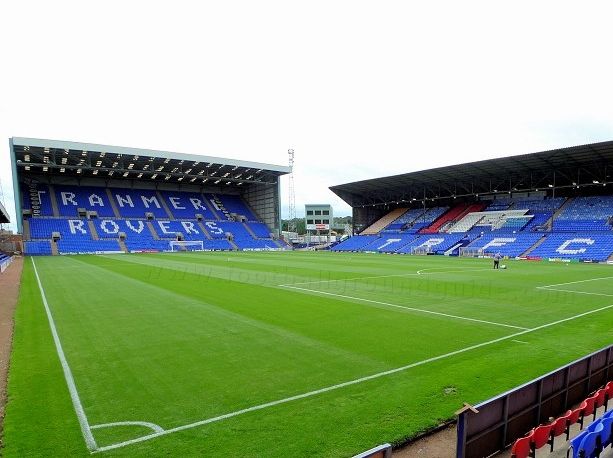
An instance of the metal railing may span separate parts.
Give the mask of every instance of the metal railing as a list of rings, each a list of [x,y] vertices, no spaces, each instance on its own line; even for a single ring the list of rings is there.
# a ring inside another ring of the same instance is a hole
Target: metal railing
[[[563,413],[583,400],[590,394],[613,378],[613,344],[507,392],[481,403],[473,408],[479,413],[469,409],[463,411],[458,415],[457,432],[457,445],[456,454],[457,458],[480,458],[489,456],[506,448],[518,438],[523,436],[531,429]]]

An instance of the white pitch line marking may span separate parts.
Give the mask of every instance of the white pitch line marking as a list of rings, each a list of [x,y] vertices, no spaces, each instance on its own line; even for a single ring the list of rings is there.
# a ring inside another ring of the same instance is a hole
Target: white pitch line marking
[[[427,275],[449,273],[457,273],[469,271],[488,271],[494,269],[466,269],[459,271],[457,270],[449,271],[425,272],[423,271],[428,269],[423,269],[416,272],[401,274],[396,274],[373,276],[367,276],[347,278],[336,279],[326,280],[318,280],[278,285],[276,286],[285,287],[300,285],[304,285],[322,283],[327,283],[347,281],[351,281],[382,278],[403,277],[412,276]]]
[[[514,339],[511,341],[518,343],[524,344],[528,344],[528,342],[523,341]]]
[[[58,356],[60,360],[70,395],[81,429],[87,448],[93,452],[98,448],[94,438],[84,410],[79,397],[72,373],[65,356],[56,327],[45,294],[35,263],[33,256],[31,259],[43,303],[45,309]]]
[[[450,270],[440,271],[426,272],[430,270],[439,269],[440,268],[430,268],[422,269],[417,271],[417,275],[425,275],[443,273],[460,273],[464,272],[487,271],[492,271],[494,268],[468,268],[458,267],[457,270],[448,271]]]
[[[292,289],[325,295],[364,302],[377,304],[422,313],[435,315],[444,317],[493,325],[523,330],[526,330],[530,328],[478,319],[455,315],[423,309],[406,306],[380,301],[345,295],[333,293],[286,285],[283,287]]]
[[[547,285],[539,286],[540,289],[566,285],[573,284],[581,283],[607,279],[613,279],[613,275],[608,277],[599,277],[590,279],[568,282],[556,284]]]
[[[164,429],[158,425],[154,423],[141,421],[124,421],[120,422],[115,422],[95,425],[91,426],[91,429],[99,429],[118,426],[143,426],[152,429],[154,432],[159,433],[164,431]]]
[[[571,290],[560,289],[556,288],[544,287],[538,287],[536,288],[541,290],[548,291],[554,291],[572,293],[579,294],[592,295],[609,297],[613,297],[613,294],[600,293],[594,292],[590,292]]]
[[[549,323],[530,329],[525,330],[485,342],[477,344],[457,350],[403,366],[331,386],[266,403],[254,406],[181,426],[122,442],[98,448],[94,453],[102,452],[149,440],[158,437],[216,422],[266,408],[313,396],[386,376],[400,372],[429,363],[487,346],[529,333],[540,330],[573,320],[608,309],[613,308],[613,304],[606,306]]]

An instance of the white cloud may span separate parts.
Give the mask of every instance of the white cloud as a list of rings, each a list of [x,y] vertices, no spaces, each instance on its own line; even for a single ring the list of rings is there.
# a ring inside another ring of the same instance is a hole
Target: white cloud
[[[8,208],[12,207],[7,137],[28,136],[155,148],[285,164],[287,147],[296,150],[296,184],[298,207],[309,202],[332,202],[340,215],[350,210],[326,188],[339,183],[469,161],[613,138],[613,93],[611,89],[610,30],[611,5],[607,2],[411,2],[319,1],[307,2],[120,2],[115,0],[96,4],[85,2],[3,2],[0,15],[7,19],[0,30],[1,56],[6,67],[0,76],[0,118],[0,175]]]

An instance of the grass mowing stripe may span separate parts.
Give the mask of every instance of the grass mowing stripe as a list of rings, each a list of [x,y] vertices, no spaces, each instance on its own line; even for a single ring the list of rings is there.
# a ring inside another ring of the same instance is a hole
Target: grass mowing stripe
[[[502,337],[474,345],[461,349],[396,368],[349,381],[282,399],[259,405],[192,423],[122,442],[99,448],[94,453],[107,451],[123,447],[189,429],[220,421],[255,411],[310,397],[349,386],[361,383],[407,370],[416,367],[444,359],[476,349],[487,346],[563,323],[612,308],[613,304],[605,306],[530,329],[525,330]]]
[[[163,294],[173,295],[196,305],[203,307],[209,312],[229,319],[276,336],[293,341],[298,345],[318,350],[356,363],[361,362],[376,365],[384,364],[382,360],[376,360],[366,355],[359,354],[333,344],[333,343],[314,338],[281,326],[230,310],[212,302],[200,298],[196,298],[184,292],[177,291],[144,281],[134,277],[130,277],[114,271],[110,265],[101,265],[87,263],[88,267],[103,270],[117,276],[129,279],[140,284],[142,288],[156,288]],[[110,258],[107,256],[98,256],[118,261],[131,262],[125,257]],[[174,269],[170,266],[156,266],[159,270],[170,271]],[[136,263],[143,266],[152,266],[152,264],[142,263]],[[74,259],[74,261],[84,263],[84,259]],[[192,275],[200,275],[193,272],[188,273]],[[229,279],[226,281],[236,282]],[[115,265],[120,263],[114,262]]]
[[[435,315],[455,319],[463,320],[485,324],[505,327],[523,330],[526,330],[530,328],[495,322],[466,317],[428,310],[394,304],[386,302],[344,295],[333,293],[314,290],[287,285],[278,285],[282,287],[319,294],[326,295],[363,302],[378,304],[386,306],[398,308],[416,312]]]
[[[89,425],[85,412],[81,403],[71,370],[66,359],[54,321],[46,297],[35,263],[33,256],[32,263],[35,275],[48,320],[58,356],[60,360],[73,405],[77,416],[86,445],[90,451],[96,450],[97,446]]]

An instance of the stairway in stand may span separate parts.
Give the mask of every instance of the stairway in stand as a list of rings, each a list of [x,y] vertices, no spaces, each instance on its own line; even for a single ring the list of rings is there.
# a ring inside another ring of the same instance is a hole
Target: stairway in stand
[[[93,221],[91,220],[87,220],[88,227],[89,229],[93,240],[99,240],[99,236],[96,228]]]
[[[225,207],[220,199],[215,195],[213,195],[212,202],[214,209],[223,214],[226,220],[231,220],[233,219],[230,214]]]
[[[552,231],[553,223],[555,220],[574,199],[575,198],[571,197],[566,200],[554,213],[550,219],[544,224],[548,231]]]
[[[405,213],[409,209],[405,208],[397,208],[376,221],[360,233],[363,235],[372,235],[377,234],[386,227]]]
[[[527,256],[545,241],[547,237],[546,237],[544,233],[542,237],[538,240],[529,248],[523,253],[518,257],[525,257]]]

